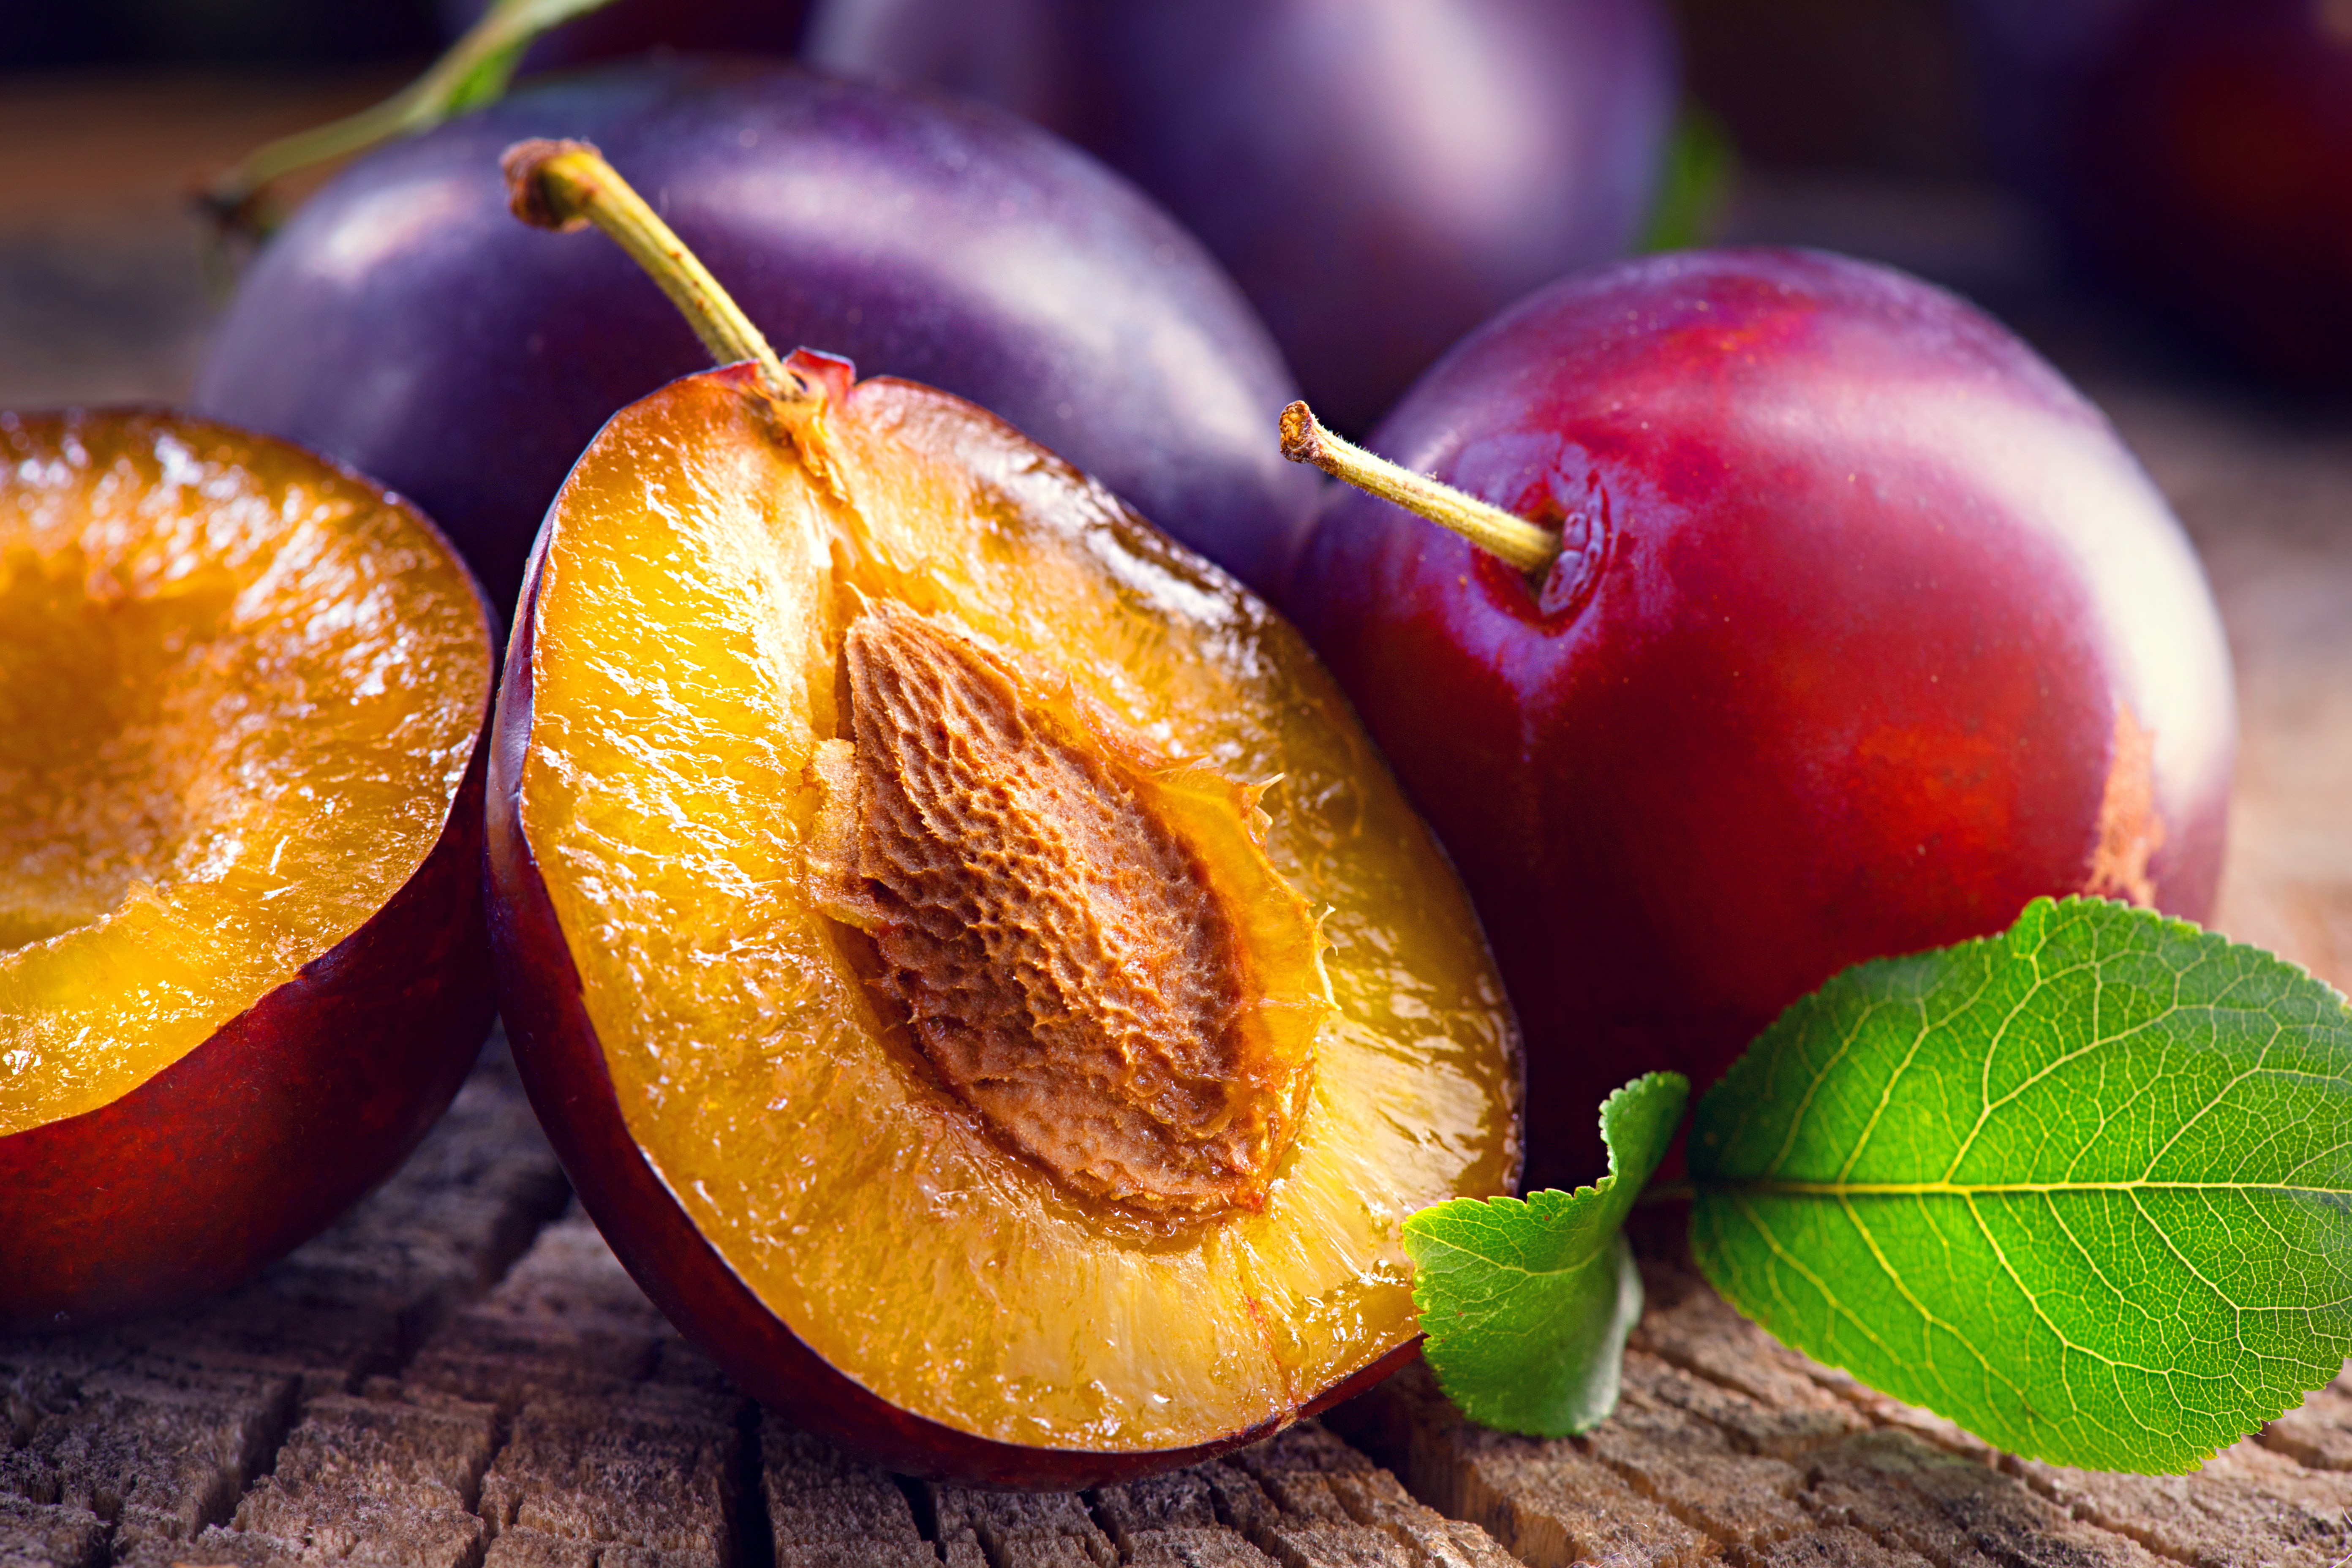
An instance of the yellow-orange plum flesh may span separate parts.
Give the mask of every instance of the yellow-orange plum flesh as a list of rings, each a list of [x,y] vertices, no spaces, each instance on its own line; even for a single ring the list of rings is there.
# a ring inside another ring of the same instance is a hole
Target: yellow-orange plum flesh
[[[996,1444],[1116,1452],[1184,1449],[1283,1419],[1417,1332],[1399,1225],[1430,1202],[1510,1190],[1518,1163],[1517,1031],[1474,917],[1449,868],[1301,639],[1255,599],[993,417],[928,388],[830,374],[814,408],[780,408],[740,366],[677,383],[615,416],[558,498],[526,610],[530,702],[516,805],[630,1139],[727,1270],[826,1363],[898,1410]]]

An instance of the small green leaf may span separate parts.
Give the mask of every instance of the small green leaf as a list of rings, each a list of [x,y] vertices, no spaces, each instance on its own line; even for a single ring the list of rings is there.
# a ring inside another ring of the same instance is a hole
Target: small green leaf
[[[2001,936],[1849,970],[1784,1014],[1699,1105],[1691,1136],[1694,1253],[1722,1294],[1782,1340],[1897,1397],[1928,1406],[2008,1451],[2074,1466],[2178,1474],[2283,1411],[2336,1373],[2352,1348],[2352,1013],[2334,990],[2263,952],[2116,903],[2039,900]]]
[[[1456,1199],[1414,1214],[1404,1225],[1404,1246],[1415,1265],[1414,1295],[1427,1338],[1423,1352],[1445,1393],[1465,1414],[1486,1426],[1553,1437],[1589,1430],[1607,1417],[1616,1404],[1623,1345],[1643,1308],[1642,1286],[1621,1225],[1681,1122],[1690,1091],[1680,1075],[1663,1073],[1644,1077],[1615,1091],[1601,1109],[1601,1126],[1610,1158],[1610,1175],[1575,1192],[1538,1191],[1527,1199]]]

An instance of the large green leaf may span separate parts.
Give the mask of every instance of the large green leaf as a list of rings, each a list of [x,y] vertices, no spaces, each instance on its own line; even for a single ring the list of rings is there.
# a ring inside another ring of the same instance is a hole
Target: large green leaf
[[[2338,994],[2269,954],[2118,904],[2037,900],[2003,936],[1848,971],[1784,1015],[1699,1105],[1691,1139],[1694,1251],[1721,1292],[1784,1341],[1891,1394],[1937,1411],[2007,1450],[2071,1465],[2158,1472],[2182,1472],[2329,1380],[2352,1349],[2352,1015]]]
[[[1457,1199],[1415,1213],[1404,1225],[1404,1244],[1415,1265],[1414,1293],[1427,1339],[1423,1352],[1445,1393],[1465,1414],[1487,1426],[1554,1437],[1587,1431],[1610,1415],[1618,1397],[1623,1345],[1643,1306],[1640,1277],[1622,1229],[1624,1217],[1677,1130],[1688,1100],[1688,1083],[1677,1074],[1651,1074],[1615,1091],[1601,1110],[1611,1174],[1573,1193],[1545,1189],[1526,1199]]]

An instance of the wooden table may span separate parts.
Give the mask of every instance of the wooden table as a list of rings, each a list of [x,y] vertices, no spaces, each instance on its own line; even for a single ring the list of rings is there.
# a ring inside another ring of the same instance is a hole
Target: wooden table
[[[1549,1444],[1477,1431],[1455,1418],[1419,1369],[1262,1447],[1158,1480],[1077,1494],[1009,1497],[928,1485],[854,1465],[761,1412],[662,1322],[577,1212],[496,1041],[454,1109],[402,1173],[330,1231],[245,1288],[176,1318],[60,1340],[0,1342],[0,1568],[344,1563],[423,1568],[810,1568],[1155,1564],[1439,1565],[1697,1563],[1887,1565],[2249,1563],[2336,1568],[2352,1562],[2352,1377],[2183,1479],[2103,1477],[2014,1460],[1786,1351],[1735,1315],[1676,1260],[1672,1237],[1646,1237],[1650,1308],[1633,1344],[1620,1413],[1590,1438]],[[2210,571],[2236,655],[2245,732],[2220,924],[2343,984],[2352,978],[2352,418],[2286,417],[2137,357],[2069,310],[2042,337],[2110,410],[2178,507]],[[0,405],[180,395],[192,370],[206,307],[194,234],[176,205],[182,171],[362,96],[377,85],[177,78],[0,84]],[[1759,188],[1734,220],[1752,237],[1821,239],[1891,258],[2047,310],[2011,213],[1981,193],[1878,192],[1819,184]]]

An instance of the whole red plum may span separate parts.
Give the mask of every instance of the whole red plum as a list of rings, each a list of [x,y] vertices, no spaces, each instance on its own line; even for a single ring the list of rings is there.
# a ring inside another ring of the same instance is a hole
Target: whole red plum
[[[2201,570],[2167,505],[2102,415],[2008,331],[1954,297],[1889,269],[1822,254],[1764,250],[1676,254],[1608,266],[1540,291],[1467,338],[1419,383],[1372,440],[1381,454],[1561,531],[1566,550],[1540,585],[1433,524],[1352,490],[1335,495],[1302,557],[1290,604],[1460,866],[1528,1037],[1529,1184],[1567,1184],[1603,1170],[1595,1111],[1605,1093],[1644,1070],[1677,1068],[1703,1088],[1781,1009],[1850,963],[1997,931],[2033,896],[2088,891],[2201,919],[2216,891],[2235,732],[2229,655]]]

